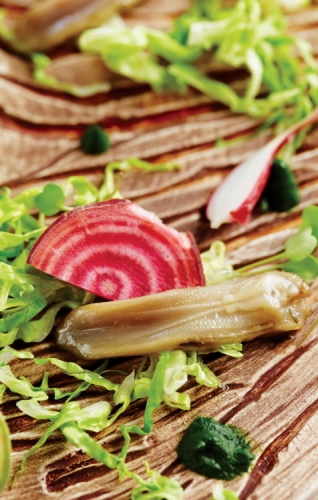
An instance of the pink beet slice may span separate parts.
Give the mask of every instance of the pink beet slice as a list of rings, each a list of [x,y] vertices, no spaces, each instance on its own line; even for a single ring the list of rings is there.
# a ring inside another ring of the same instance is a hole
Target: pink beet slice
[[[114,300],[127,299],[160,292],[170,289],[184,288],[204,285],[205,281],[199,252],[191,233],[181,233],[165,225],[152,213],[129,201],[116,199],[76,208],[60,217],[43,233],[30,252],[28,263],[36,268],[57,278],[107,299]]]
[[[284,131],[273,139],[266,145],[242,163],[233,169],[225,179],[212,194],[208,202],[206,210],[206,216],[211,222],[211,228],[217,228],[224,223],[237,221],[243,224],[247,224],[251,213],[253,209],[260,197],[264,189],[270,174],[271,166],[276,155],[285,143],[287,142],[304,127],[308,126],[318,120],[318,107],[312,113],[302,120]]]

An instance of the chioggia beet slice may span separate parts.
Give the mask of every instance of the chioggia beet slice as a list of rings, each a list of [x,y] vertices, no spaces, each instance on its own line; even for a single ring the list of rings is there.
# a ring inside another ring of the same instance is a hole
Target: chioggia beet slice
[[[61,216],[46,230],[33,247],[28,259],[29,264],[42,271],[104,298],[112,300],[126,299],[156,293],[170,289],[192,287],[204,285],[205,281],[199,252],[191,233],[180,233],[162,223],[154,214],[127,200],[115,199],[77,208]]]
[[[301,328],[310,311],[304,299],[309,293],[307,284],[299,277],[285,272],[274,271],[246,278],[240,278],[210,286],[165,291],[161,293],[123,301],[96,303],[79,307],[67,316],[56,332],[57,343],[63,348],[84,359],[95,359],[113,357],[153,354],[167,350],[177,349],[203,351],[214,351],[221,345],[246,341],[262,335],[271,335]]]

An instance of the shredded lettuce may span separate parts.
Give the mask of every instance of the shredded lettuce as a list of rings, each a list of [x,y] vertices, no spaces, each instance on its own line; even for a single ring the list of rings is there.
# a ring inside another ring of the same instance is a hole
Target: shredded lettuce
[[[110,404],[104,401],[94,403],[84,408],[80,408],[78,404],[74,402],[65,403],[60,412],[50,410],[40,405],[38,401],[33,399],[19,401],[17,405],[21,411],[33,418],[41,420],[48,420],[52,423],[44,432],[38,441],[24,456],[19,470],[14,478],[14,482],[23,471],[25,467],[27,459],[40,448],[55,431],[59,429],[70,443],[74,444],[82,451],[99,462],[112,469],[117,468],[121,478],[128,476],[137,481],[138,486],[133,489],[131,498],[137,499],[145,498],[175,500],[181,499],[183,491],[181,487],[177,481],[160,475],[159,473],[150,470],[146,462],[146,471],[151,481],[145,481],[137,474],[129,471],[123,459],[109,452],[84,431],[99,432],[109,425],[110,421],[109,417],[111,410]],[[145,492],[149,492],[150,496],[146,496]]]
[[[99,93],[108,92],[111,90],[111,86],[109,82],[105,82],[93,83],[89,85],[76,85],[60,81],[48,73],[51,62],[50,58],[44,54],[36,53],[32,53],[32,59],[34,66],[33,77],[36,82],[44,86],[68,93],[77,97],[83,98],[91,96]]]
[[[287,12],[294,12],[306,7],[310,5],[311,1],[309,0],[279,0],[279,5]]]
[[[56,316],[59,310],[64,307],[73,309],[81,305],[85,295],[85,292],[60,281],[47,276],[43,273],[39,273],[33,274],[33,270],[27,268],[23,269],[3,262],[0,265],[1,274],[0,279],[1,292],[0,297],[0,303],[2,314],[0,321],[0,347],[12,344],[16,339],[21,339],[27,342],[40,342],[50,333]],[[45,311],[39,319],[37,315],[43,311]]]
[[[226,280],[230,279],[234,276],[234,271],[232,266],[227,264],[225,255],[226,253],[226,247],[224,243],[220,240],[216,240],[211,244],[210,249],[206,251],[201,253],[201,259],[206,280],[206,284],[209,285]]]
[[[222,387],[220,382],[195,352],[187,354],[182,351],[164,352],[158,357],[153,356],[144,358],[137,373],[126,374],[121,383],[114,383],[104,377],[106,363],[94,371],[82,368],[76,363],[63,361],[55,358],[35,358],[30,351],[18,351],[10,347],[5,347],[0,352],[0,382],[12,391],[28,399],[19,400],[17,405],[21,411],[35,419],[48,420],[52,423],[46,430],[36,444],[27,452],[22,461],[20,469],[16,477],[24,470],[27,459],[43,445],[52,433],[59,429],[70,442],[79,446],[85,453],[112,468],[117,468],[121,479],[127,475],[134,478],[139,484],[133,492],[133,498],[137,499],[141,492],[148,492],[154,494],[148,498],[181,499],[182,489],[175,480],[166,478],[146,468],[151,481],[144,481],[137,475],[128,471],[124,461],[127,455],[131,434],[144,435],[151,433],[154,423],[154,413],[162,402],[181,409],[190,409],[190,397],[177,391],[187,382],[189,375],[194,376],[198,383],[210,387]],[[127,408],[131,402],[141,398],[146,398],[143,429],[135,424],[121,427],[125,442],[123,448],[118,457],[109,453],[84,431],[98,432],[110,426]],[[35,387],[25,377],[17,378],[11,370],[9,363],[15,358],[22,360],[31,360],[38,365],[49,363],[57,367],[66,374],[84,382],[71,393],[65,393],[49,386],[46,373],[39,387]],[[113,393],[113,405],[103,400],[83,408],[71,400],[90,385],[95,385]],[[56,399],[69,397],[60,411],[52,411],[39,403],[48,399],[48,392],[53,393]]]
[[[213,488],[212,495],[212,499],[210,500],[239,500],[239,499],[235,492],[231,490],[225,489],[221,483],[217,483]]]
[[[0,493],[2,492],[8,482],[11,468],[11,444],[8,427],[3,416],[0,411],[0,452],[1,450],[0,457]]]
[[[151,430],[153,425],[153,412],[160,404],[163,399],[164,381],[169,357],[169,353],[163,353],[157,363],[151,384],[153,391],[148,395],[143,430],[135,425],[122,431],[127,443],[118,457],[106,450],[85,431],[98,432],[111,425],[114,421],[130,404],[134,386],[135,376],[133,372],[124,378],[122,384],[113,384],[105,379],[95,372],[83,369],[74,363],[66,363],[53,358],[35,359],[30,352],[20,352],[10,348],[4,348],[0,353],[0,381],[9,367],[8,363],[15,357],[21,359],[32,359],[38,364],[49,362],[60,368],[66,373],[79,379],[115,391],[114,400],[114,405],[121,405],[119,410],[113,412],[112,406],[107,401],[101,401],[82,408],[75,402],[66,402],[60,411],[51,410],[41,405],[39,401],[47,399],[47,393],[39,388],[35,389],[20,379],[14,379],[14,384],[5,382],[9,388],[28,398],[17,402],[18,408],[30,417],[41,420],[48,420],[52,423],[44,432],[41,437],[23,457],[20,468],[15,477],[14,482],[24,470],[28,458],[40,448],[55,431],[59,429],[70,443],[74,444],[87,454],[110,468],[117,468],[121,479],[128,476],[136,480],[138,485],[132,492],[132,498],[154,498],[172,500],[181,499],[183,490],[176,480],[162,476],[156,472],[150,470],[147,463],[145,468],[151,481],[145,481],[137,474],[129,471],[124,461],[127,453],[127,449],[130,438],[128,433],[148,434]],[[15,384],[20,381],[20,388],[16,391]]]
[[[176,479],[160,475],[158,472],[151,470],[147,462],[145,462],[146,467],[146,471],[151,481],[145,481],[140,478],[139,481],[139,485],[132,490],[131,495],[131,500],[181,500],[183,497],[183,489]]]
[[[307,107],[307,114],[318,103],[317,66],[310,44],[305,40],[287,33],[288,21],[276,1],[265,2],[261,0],[239,0],[230,8],[224,8],[221,1],[212,3],[195,0],[189,10],[176,19],[171,32],[165,32],[140,25],[130,27],[117,15],[102,26],[84,31],[79,38],[79,48],[84,52],[99,54],[109,69],[133,80],[150,84],[155,91],[184,92],[190,86],[228,106],[235,112],[268,118],[280,128],[288,126],[291,121],[297,121]],[[245,94],[238,93],[229,85],[211,78],[203,73],[197,64],[203,54],[232,67],[246,69],[249,75]],[[67,86],[51,80],[46,71],[50,63],[49,59],[41,54],[36,54],[34,60],[36,65],[35,78],[57,88],[68,91]],[[299,53],[299,57],[295,58],[295,48]],[[306,62],[306,70],[302,65]]]
[[[169,171],[173,171],[179,169],[179,165],[170,162],[160,163],[155,163],[155,164],[136,158],[129,158],[122,161],[115,161],[108,164],[105,170],[105,176],[104,181],[98,192],[97,197],[97,201],[104,201],[113,198],[122,198],[115,181],[115,171],[126,172],[134,169],[146,172]]]
[[[105,168],[105,181],[99,189],[83,176],[71,176],[62,184],[49,183],[40,188],[29,188],[13,198],[10,188],[0,188],[0,347],[10,345],[19,338],[25,342],[40,342],[48,336],[52,329],[57,315],[61,309],[73,309],[94,299],[83,291],[35,270],[25,264],[28,254],[34,243],[46,229],[46,218],[70,210],[74,207],[121,196],[115,181],[115,172],[137,169],[147,171],[170,171],[179,167],[171,163],[152,164],[135,158],[120,162],[112,162]],[[66,204],[69,198],[72,205]],[[36,210],[38,215],[32,215]]]
[[[76,363],[63,361],[56,358],[35,358],[30,351],[18,351],[7,346],[17,339],[21,339],[25,342],[40,342],[48,335],[61,308],[74,308],[95,298],[77,288],[34,270],[25,264],[27,255],[34,242],[42,233],[46,226],[46,218],[80,205],[120,196],[114,175],[117,170],[125,171],[135,167],[147,171],[176,169],[176,165],[168,163],[155,165],[136,159],[130,159],[125,162],[112,163],[106,167],[105,180],[99,190],[84,177],[71,177],[61,185],[51,183],[41,188],[31,188],[12,198],[10,190],[4,187],[0,191],[0,346],[6,346],[0,352],[0,401],[7,388],[23,398],[17,404],[20,410],[35,419],[47,420],[51,423],[39,440],[24,456],[17,476],[24,470],[28,457],[37,451],[58,428],[68,441],[77,446],[85,453],[111,468],[117,468],[120,479],[127,476],[136,480],[137,484],[132,493],[132,498],[138,500],[142,498],[176,500],[182,498],[182,487],[173,479],[162,476],[145,465],[150,481],[145,481],[137,474],[129,471],[125,463],[132,433],[143,437],[152,431],[156,417],[155,412],[161,404],[187,411],[191,405],[190,396],[181,390],[192,375],[197,383],[212,388],[222,387],[221,383],[197,352],[189,353],[177,350],[143,358],[136,373],[121,373],[121,382],[114,382],[108,377],[107,360],[93,371],[83,368]],[[317,207],[307,207],[303,213],[301,226],[298,232],[286,241],[284,251],[277,255],[235,270],[226,263],[225,244],[217,241],[201,256],[206,278],[209,284],[274,268],[291,269],[307,279],[318,276],[318,260],[311,254],[316,247],[318,234]],[[135,424],[120,427],[125,441],[119,456],[111,454],[93,439],[87,432],[98,432],[113,424],[132,402],[140,399],[146,399],[145,406],[143,428]],[[41,383],[36,387],[25,377],[17,378],[10,366],[12,359],[29,360],[40,366],[49,363],[80,382],[74,391],[66,392],[49,384],[48,374],[44,373]],[[91,385],[101,387],[112,394],[111,402],[102,401],[83,407],[73,400]],[[242,356],[242,344],[221,345],[218,352],[237,358]],[[67,399],[60,411],[53,411],[40,404],[51,395],[57,400]],[[231,492],[224,490],[214,498],[235,499]],[[65,205],[70,198],[71,206]],[[34,210],[39,211],[38,215],[33,215]]]
[[[247,276],[251,274],[260,273],[275,269],[282,269],[286,271],[292,272],[309,281],[318,277],[318,260],[313,253],[317,249],[318,229],[317,221],[318,209],[316,206],[307,206],[302,213],[302,223],[295,234],[289,237],[286,241],[282,252],[239,268],[234,270],[232,266],[227,264],[225,254],[225,246],[223,242],[219,241],[214,241],[209,250],[201,254],[202,262],[207,284],[212,284],[237,277]]]
[[[189,376],[194,376],[198,384],[213,388],[222,387],[221,383],[213,373],[204,363],[202,359],[194,352],[185,352],[181,350],[177,350],[161,354],[160,358],[151,355],[148,370],[142,371],[136,377],[134,387],[133,400],[141,398],[151,398],[152,400],[148,405],[148,410],[145,414],[145,421],[144,430],[152,429],[153,421],[149,418],[149,412],[156,408],[162,400],[169,406],[186,410],[190,410],[190,399],[188,394],[178,392],[181,387],[187,382]]]
[[[0,8],[0,37],[4,39],[5,40],[9,41],[13,40],[15,36],[14,32],[5,21],[5,19],[8,15],[8,9],[2,8]]]

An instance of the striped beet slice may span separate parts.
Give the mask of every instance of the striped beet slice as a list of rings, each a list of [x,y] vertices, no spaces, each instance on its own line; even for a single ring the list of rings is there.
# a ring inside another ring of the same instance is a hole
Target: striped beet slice
[[[31,250],[28,260],[29,264],[42,271],[104,298],[112,300],[133,298],[172,289],[200,286],[205,284],[200,255],[191,233],[180,233],[164,224],[154,214],[127,200],[115,199],[77,208],[59,217],[43,234]]]

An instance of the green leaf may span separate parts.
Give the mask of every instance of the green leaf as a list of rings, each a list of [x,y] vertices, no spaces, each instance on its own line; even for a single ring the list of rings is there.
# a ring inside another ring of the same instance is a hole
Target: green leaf
[[[52,331],[57,313],[63,308],[72,309],[79,307],[81,304],[81,302],[71,301],[62,301],[49,307],[40,318],[23,324],[19,327],[16,338],[28,343],[33,342],[40,342],[44,340],[49,334]]]
[[[84,453],[101,463],[112,469],[116,468],[120,465],[121,461],[117,457],[106,450],[96,441],[91,437],[85,431],[80,428],[79,424],[71,421],[60,424],[61,430],[63,434],[70,443],[76,446]]]
[[[10,11],[9,10],[4,8],[0,8],[0,34],[1,38],[5,40],[10,41],[14,40],[15,36],[15,32],[8,26],[10,25],[5,22],[5,19],[8,15]]]
[[[157,409],[163,400],[164,393],[164,389],[165,373],[168,365],[169,359],[169,352],[164,352],[160,354],[160,355],[151,383],[150,387],[150,391],[146,405],[144,416],[144,430],[147,434],[151,431],[154,423],[153,416],[152,416],[155,409]]]
[[[100,54],[106,65],[114,72],[121,74],[138,82],[146,82],[153,86],[156,91],[171,90],[184,90],[186,85],[180,84],[166,71],[165,67],[157,62],[156,54],[145,50],[149,47],[149,42],[147,34],[150,31],[142,26],[136,26],[129,28],[121,21],[116,18],[108,23],[98,28],[87,30],[79,37],[79,45],[81,50]],[[155,30],[152,39],[153,46],[157,48],[158,52],[165,52],[168,44],[173,50],[183,54],[192,54],[193,50],[178,46],[178,42],[174,41],[169,42],[166,35],[159,35]]]
[[[218,351],[219,353],[227,355],[236,358],[241,358],[243,355],[242,350],[243,348],[241,343],[234,343],[236,344],[231,344],[223,345],[219,346]]]
[[[209,250],[201,253],[201,259],[203,267],[204,274],[206,279],[206,284],[209,285],[213,284],[230,279],[233,275],[233,267],[227,264],[225,256],[226,248],[225,244],[219,240],[215,240],[211,245]]]
[[[314,256],[310,255],[302,260],[298,261],[290,261],[286,263],[281,265],[282,269],[288,272],[296,274],[305,280],[309,281],[315,279],[318,275],[318,260]]]
[[[309,206],[305,207],[302,213],[302,221],[303,221],[300,227],[301,230],[310,227],[312,230],[312,235],[316,237],[318,240],[318,207],[316,206]]]
[[[190,354],[190,355],[186,369],[187,373],[195,377],[197,383],[209,387],[215,388],[223,386],[220,381],[214,374],[197,354],[194,352]]]
[[[176,63],[170,65],[168,68],[169,73],[177,79],[186,83],[212,98],[217,100],[222,103],[229,106],[233,111],[237,111],[240,107],[240,103],[241,101],[237,94],[233,91],[229,85],[207,77],[198,70],[191,66],[184,63]]]
[[[202,50],[201,48],[185,46],[174,39],[167,33],[165,32],[153,29],[149,29],[146,31],[147,41],[147,45],[148,49],[155,54],[160,56],[164,58],[170,62],[182,62],[193,61],[197,59],[201,54]]]
[[[47,395],[44,391],[33,390],[28,383],[22,380],[17,378],[12,372],[10,366],[6,365],[0,367],[0,382],[4,385],[11,390],[11,392],[19,394],[25,397],[32,398],[42,401],[49,399]]]
[[[183,490],[179,482],[175,479],[160,475],[159,473],[150,469],[149,464],[145,462],[146,467],[146,471],[150,479],[150,482],[142,481],[140,477],[139,483],[141,483],[131,491],[131,500],[181,500],[183,497]]]
[[[0,403],[2,402],[4,393],[5,393],[6,388],[5,384],[0,384]]]
[[[32,53],[32,60],[34,64],[33,79],[41,85],[59,90],[81,98],[88,97],[99,93],[108,92],[111,90],[111,85],[107,82],[98,82],[87,85],[80,86],[60,81],[47,73],[51,64],[51,60],[47,55],[36,53]]]
[[[47,216],[52,216],[59,212],[65,208],[65,196],[63,191],[61,187],[56,184],[52,183],[47,183],[44,187],[43,191],[35,197],[35,203],[38,210]]]
[[[256,51],[252,48],[248,48],[246,52],[246,65],[251,75],[247,88],[245,95],[245,100],[253,100],[258,95],[260,91],[263,78],[263,65],[261,60],[259,56]]]
[[[6,356],[10,355],[12,360],[12,356],[18,359],[33,359],[36,365],[42,365],[49,363],[57,367],[66,374],[94,385],[99,386],[111,391],[117,391],[119,384],[115,384],[101,376],[99,373],[85,369],[73,362],[68,362],[55,358],[35,358],[32,353],[23,351],[18,351],[10,347],[6,347],[0,351],[0,363],[1,361],[1,356],[6,355]]]
[[[21,309],[17,308],[16,312],[11,313],[10,310],[6,313],[3,316],[0,320],[0,332],[8,332],[31,320],[35,316],[46,306],[46,302],[44,298],[38,293],[34,291],[30,293],[24,293],[21,299],[23,307]]]
[[[4,232],[0,232],[0,250],[2,251],[6,249],[12,249],[12,247],[17,247],[21,248],[21,246],[24,242],[28,242],[32,239],[36,239],[43,233],[44,229],[36,229],[27,233],[23,234],[15,234]],[[17,255],[12,255],[15,256]]]
[[[55,410],[50,410],[46,407],[39,404],[38,399],[34,399],[22,400],[17,402],[17,407],[25,414],[35,419],[40,420],[50,420],[59,415],[59,412]]]
[[[3,491],[9,479],[11,467],[11,444],[8,427],[3,416],[0,411],[0,492]]]
[[[101,201],[107,200],[115,197],[120,198],[121,196],[115,184],[115,171],[127,172],[135,169],[147,172],[168,171],[172,171],[180,168],[178,165],[170,162],[162,163],[150,163],[146,161],[135,158],[129,158],[123,161],[118,161],[111,162],[106,166],[104,182],[103,183],[99,190],[98,196],[98,200]]]
[[[75,206],[87,205],[96,202],[98,198],[98,190],[86,177],[80,176],[70,177],[67,181],[67,183],[72,185],[75,190],[74,201]]]
[[[211,499],[212,500],[239,500],[239,498],[234,491],[230,490],[224,488],[221,483],[219,483],[213,487],[213,495]]]
[[[93,432],[100,432],[111,424],[111,420],[109,418],[112,408],[110,404],[106,401],[98,401],[76,412],[75,419],[81,429],[86,430]]]
[[[51,435],[58,429],[68,422],[72,422],[72,425],[76,425],[74,422],[74,418],[79,409],[78,403],[71,402],[65,404],[62,408],[60,412],[50,417],[53,421],[52,425],[44,431],[37,443],[31,447],[23,457],[20,467],[14,478],[13,483],[14,484],[17,478],[24,470],[27,461],[30,456],[38,451],[46,442]],[[16,404],[20,408],[26,413],[26,402],[20,401]]]
[[[294,261],[300,261],[304,259],[310,255],[316,247],[317,243],[317,239],[312,235],[311,227],[307,227],[289,238],[285,244],[285,253],[288,258]]]

